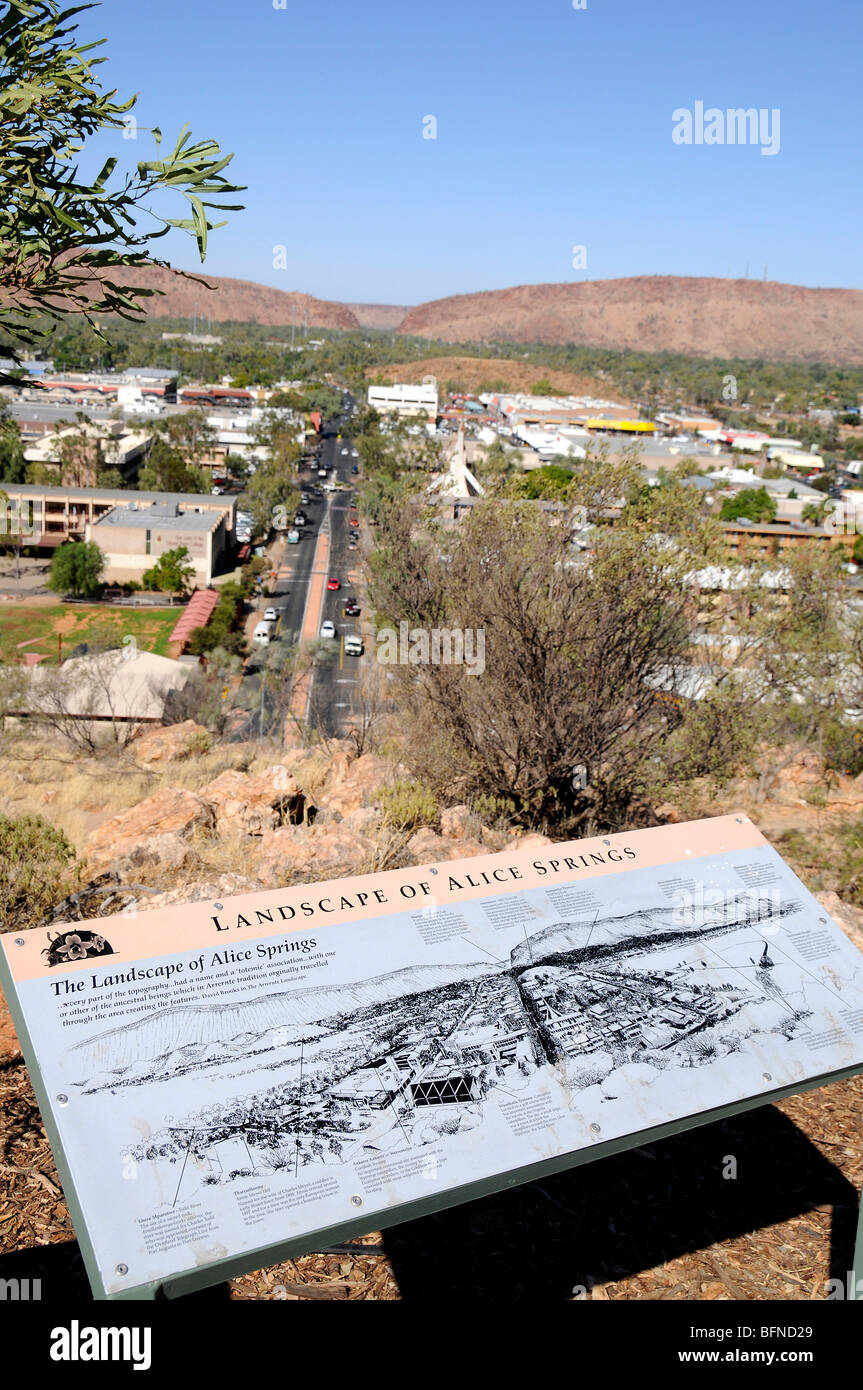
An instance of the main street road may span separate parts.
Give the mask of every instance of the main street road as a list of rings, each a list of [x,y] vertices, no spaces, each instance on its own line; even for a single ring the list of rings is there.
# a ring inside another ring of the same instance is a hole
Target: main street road
[[[357,568],[358,549],[352,548],[349,535],[355,477],[350,470],[357,463],[348,434],[349,418],[344,416],[326,423],[319,446],[319,460],[311,470],[301,475],[300,486],[305,489],[319,488],[325,481],[316,474],[319,466],[327,469],[327,482],[338,482],[344,486],[302,506],[309,519],[298,545],[285,545],[272,591],[256,603],[262,616],[265,607],[275,607],[279,617],[276,640],[287,649],[311,634],[317,637],[323,621],[333,621],[337,634],[331,662],[315,667],[304,713],[310,725],[333,737],[343,732],[356,705],[356,690],[360,665],[366,659],[344,655],[344,637],[359,630],[358,620],[344,617],[345,600],[357,596],[347,576]],[[275,713],[265,693],[261,710],[259,667],[275,648],[255,650],[246,669],[243,704],[251,710],[248,719],[233,737],[252,737],[271,731]],[[322,530],[329,540],[325,574],[316,575],[315,566],[318,538]],[[340,579],[339,591],[327,591],[325,583],[330,576]]]
[[[357,477],[350,472],[357,463],[349,435],[349,416],[344,416],[328,425],[324,446],[324,465],[335,469],[333,477],[348,488],[329,493],[329,546],[328,573],[340,581],[339,591],[325,590],[319,621],[329,620],[334,623],[337,635],[337,655],[331,664],[318,666],[315,672],[307,714],[310,724],[326,734],[337,735],[343,732],[357,706],[357,683],[362,663],[370,659],[368,653],[361,658],[345,655],[344,637],[360,632],[359,620],[344,616],[344,605],[348,598],[360,598],[348,575],[358,573],[358,548],[352,548],[350,541],[350,514],[353,508]],[[347,398],[347,408],[353,403]]]

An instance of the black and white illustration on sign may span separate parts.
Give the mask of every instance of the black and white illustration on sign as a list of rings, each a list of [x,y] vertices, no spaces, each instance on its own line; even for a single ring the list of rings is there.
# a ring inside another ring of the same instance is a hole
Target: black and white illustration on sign
[[[674,865],[500,895],[505,914],[488,899],[324,927],[275,945],[271,937],[216,942],[185,970],[142,986],[136,972],[99,960],[88,966],[86,998],[57,1004],[53,1037],[42,1039],[47,1085],[69,1098],[59,1118],[66,1151],[97,1227],[94,1241],[111,1288],[123,1286],[111,1271],[125,1266],[136,1284],[274,1239],[338,1224],[358,1203],[369,1215],[369,1228],[399,1204],[739,1100],[854,1064],[863,1059],[863,960],[770,848],[700,859],[697,880],[671,877]],[[93,1163],[92,1133],[109,1161]]]

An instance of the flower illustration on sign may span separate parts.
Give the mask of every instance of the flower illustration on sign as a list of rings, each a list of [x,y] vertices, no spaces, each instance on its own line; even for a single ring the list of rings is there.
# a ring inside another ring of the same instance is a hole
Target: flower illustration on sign
[[[114,954],[113,948],[101,934],[87,930],[70,930],[60,933],[52,938],[49,933],[49,945],[43,952],[47,957],[46,965],[50,967],[61,964],[68,964],[93,957]]]

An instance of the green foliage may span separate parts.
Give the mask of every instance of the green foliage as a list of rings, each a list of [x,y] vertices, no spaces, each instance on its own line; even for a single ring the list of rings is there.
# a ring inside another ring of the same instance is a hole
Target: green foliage
[[[550,381],[546,378],[542,378],[534,383],[531,388],[531,394],[535,396],[545,396],[547,397],[555,395],[555,389]]]
[[[0,932],[26,929],[39,924],[54,905],[63,899],[75,886],[75,851],[63,833],[35,814],[17,817],[0,816]]]
[[[507,489],[508,495],[526,499],[537,499],[565,501],[572,491],[574,480],[573,470],[557,465],[545,465],[512,479]]]
[[[8,407],[4,401],[0,406],[0,484],[4,483],[20,484],[24,482],[26,469],[22,442],[19,427],[9,414]]]
[[[186,546],[181,546],[165,552],[160,556],[155,565],[146,571],[143,576],[144,585],[149,589],[176,594],[185,593],[195,573],[194,565],[190,561],[190,552]]]
[[[107,133],[129,129],[136,98],[118,99],[116,90],[103,90],[96,69],[107,59],[94,53],[105,41],[83,44],[77,42],[76,9],[63,9],[53,0],[8,0],[0,27],[0,282],[3,294],[2,319],[21,342],[34,342],[40,314],[57,321],[60,307],[82,314],[92,323],[97,312],[132,317],[142,312],[142,301],[154,291],[118,284],[114,269],[151,264],[151,243],[176,226],[194,235],[201,261],[206,257],[208,231],[210,210],[238,210],[220,199],[239,190],[223,176],[232,156],[223,157],[215,141],[194,142],[187,127],[181,132],[170,154],[160,158],[161,132],[153,128],[154,157],[120,173],[117,156],[110,156],[91,181],[80,174],[89,141]],[[181,197],[188,204],[188,217],[165,217],[151,210],[150,200],[164,190]]]
[[[411,780],[397,782],[379,789],[378,795],[385,823],[397,829],[405,830],[434,825],[438,817],[438,806],[433,790],[421,781]]]
[[[756,523],[774,521],[776,517],[776,502],[763,486],[756,488],[747,487],[733,497],[728,497],[723,500],[720,511],[720,520],[732,522],[741,516]]]
[[[100,587],[106,557],[95,542],[67,541],[55,551],[52,561],[49,582],[49,586],[54,592],[62,594],[69,593],[77,597],[86,597],[95,594]]]
[[[208,654],[218,647],[229,653],[242,653],[246,647],[242,633],[236,630],[242,619],[245,597],[244,586],[235,582],[227,582],[221,589],[219,601],[206,626],[194,629],[190,635],[189,650],[192,655]]]
[[[801,514],[801,520],[805,523],[809,523],[819,527],[822,523],[826,512],[829,506],[827,500],[817,503],[810,501],[804,504]]]
[[[202,471],[194,466],[190,466],[178,448],[159,437],[154,440],[147,458],[147,464],[140,470],[136,486],[140,491],[160,491],[201,495],[208,493],[209,487]]]

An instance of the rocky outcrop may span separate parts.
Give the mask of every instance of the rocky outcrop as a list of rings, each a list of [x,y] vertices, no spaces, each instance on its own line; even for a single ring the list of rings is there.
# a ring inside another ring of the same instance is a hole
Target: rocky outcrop
[[[180,867],[188,860],[188,841],[196,830],[213,830],[215,823],[213,808],[205,799],[183,788],[163,788],[133,808],[112,818],[93,832],[88,843],[88,858],[93,865],[100,866],[125,861],[134,864],[161,863],[168,867]]]
[[[302,292],[275,289],[255,282],[227,277],[201,276],[197,271],[194,279],[184,278],[175,271],[154,266],[127,268],[119,266],[111,269],[112,279],[121,285],[128,284],[147,288],[155,292],[146,302],[148,317],[192,318],[193,314],[206,314],[215,322],[256,323],[269,326],[286,326],[305,322],[310,327],[327,327],[353,331],[359,329],[359,320],[350,308],[342,304],[318,299]]]
[[[458,343],[505,342],[577,343],[602,349],[665,351],[708,357],[863,363],[863,290],[815,288],[759,280],[664,276],[639,276],[608,280],[526,285],[445,298],[421,304],[408,312],[399,327],[400,333]]]
[[[307,800],[297,782],[284,766],[277,766],[256,777],[251,777],[240,771],[226,770],[203,790],[202,797],[213,809],[217,834],[241,833],[253,836],[263,835],[265,831],[275,829],[286,821],[299,823],[307,812]]]
[[[372,840],[335,824],[326,827],[284,826],[263,837],[255,859],[256,872],[260,886],[278,886],[293,881],[313,881],[365,872],[377,847]]]
[[[212,744],[212,737],[207,729],[191,719],[174,725],[149,727],[145,726],[132,742],[131,749],[137,763],[147,767],[182,760],[206,750]]]

